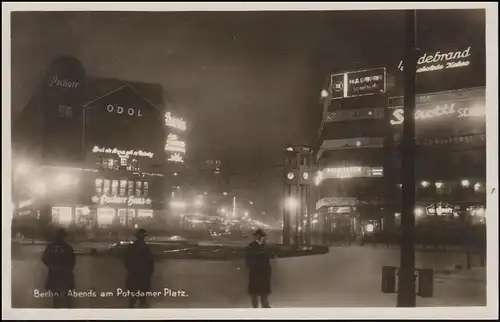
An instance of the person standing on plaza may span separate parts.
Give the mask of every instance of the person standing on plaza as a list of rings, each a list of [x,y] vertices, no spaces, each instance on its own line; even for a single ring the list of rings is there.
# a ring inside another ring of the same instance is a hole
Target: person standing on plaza
[[[54,241],[47,246],[43,254],[42,261],[48,269],[48,273],[45,285],[45,288],[49,291],[53,293],[53,304],[54,308],[71,308],[71,298],[68,293],[75,288],[73,271],[76,261],[73,247],[66,242],[67,233],[63,228],[56,230]]]
[[[124,261],[127,272],[126,287],[130,292],[150,292],[152,275],[154,271],[154,258],[149,246],[146,244],[145,239],[147,235],[146,230],[142,229],[138,229],[135,235],[137,239],[126,248]],[[140,297],[130,296],[129,308],[134,308],[137,302],[139,302],[140,307],[147,307],[147,301],[146,297]]]
[[[248,291],[251,298],[253,308],[259,308],[259,298],[263,308],[270,308],[268,297],[271,292],[271,287],[270,283],[271,275],[270,254],[266,246],[266,241],[265,239],[267,235],[259,228],[253,235],[255,239],[247,246],[246,253],[246,263],[249,274]]]

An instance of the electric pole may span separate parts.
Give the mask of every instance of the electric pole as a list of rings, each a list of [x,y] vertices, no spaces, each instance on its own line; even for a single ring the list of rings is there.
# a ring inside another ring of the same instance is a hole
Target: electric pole
[[[414,211],[415,207],[415,137],[415,112],[416,90],[416,67],[417,63],[416,42],[416,10],[406,10],[405,15],[405,45],[404,68],[404,116],[403,131],[402,154],[402,200],[401,233],[399,284],[397,303],[397,307],[416,307],[415,266],[415,251],[414,247],[415,219]]]

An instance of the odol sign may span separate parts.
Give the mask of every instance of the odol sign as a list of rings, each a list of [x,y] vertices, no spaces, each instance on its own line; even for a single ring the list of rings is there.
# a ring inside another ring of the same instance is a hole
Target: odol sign
[[[143,116],[140,109],[128,108],[126,109],[120,105],[108,104],[106,107],[107,112],[121,115],[123,114],[131,116],[136,116],[140,117]]]

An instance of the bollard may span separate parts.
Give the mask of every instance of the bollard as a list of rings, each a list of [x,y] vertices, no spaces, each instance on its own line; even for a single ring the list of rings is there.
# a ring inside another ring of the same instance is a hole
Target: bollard
[[[433,296],[433,270],[431,269],[421,269],[419,270],[418,271],[418,293],[417,295],[424,298],[429,298]]]
[[[480,267],[485,267],[486,265],[486,252],[485,250],[481,250],[479,256],[480,254]]]
[[[396,267],[387,266],[383,266],[382,269],[382,292],[387,294],[392,293],[396,293]]]
[[[470,270],[472,266],[472,255],[470,251],[467,251],[466,254],[466,266],[468,270]]]

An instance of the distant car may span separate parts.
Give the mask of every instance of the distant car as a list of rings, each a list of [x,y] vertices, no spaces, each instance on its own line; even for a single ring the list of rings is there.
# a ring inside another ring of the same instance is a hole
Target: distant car
[[[111,249],[114,248],[122,248],[127,246],[128,245],[133,243],[133,241],[121,241],[116,243],[112,243],[107,247]]]
[[[188,241],[188,239],[184,237],[177,235],[173,235],[175,236],[172,236],[166,239],[166,241]]]

